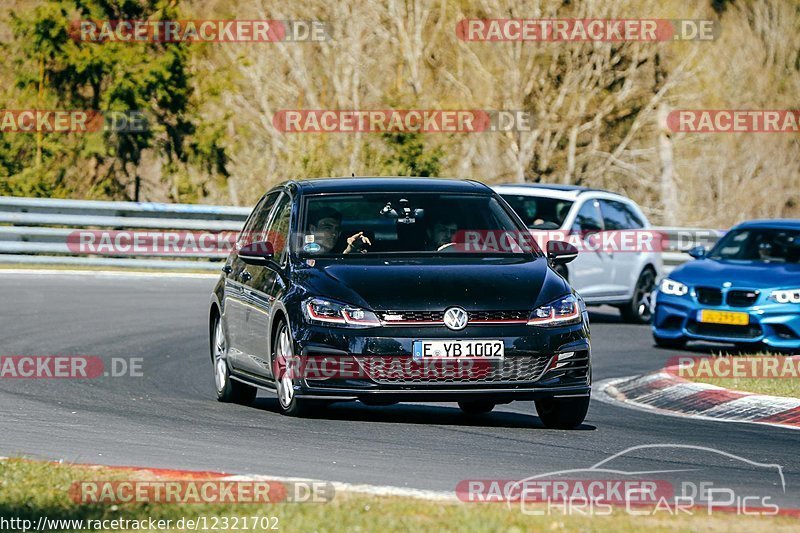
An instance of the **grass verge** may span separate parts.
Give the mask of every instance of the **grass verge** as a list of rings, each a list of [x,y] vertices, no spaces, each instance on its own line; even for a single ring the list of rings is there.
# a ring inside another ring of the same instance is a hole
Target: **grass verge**
[[[50,520],[84,520],[83,529],[73,523],[57,529],[51,524],[49,531],[86,531],[87,520],[170,520],[173,526],[158,531],[186,531],[174,526],[181,518],[197,519],[203,516],[210,527],[217,518],[217,527],[206,531],[233,531],[233,517],[270,518],[256,527],[238,527],[238,531],[492,531],[544,531],[563,530],[631,532],[646,530],[650,532],[667,531],[797,531],[799,520],[788,516],[772,517],[739,516],[724,513],[711,516],[703,514],[673,516],[663,511],[649,516],[631,516],[619,508],[610,516],[568,516],[558,513],[548,516],[533,516],[522,513],[518,506],[507,507],[503,504],[468,504],[457,502],[436,502],[410,498],[375,496],[339,492],[330,503],[289,503],[258,505],[158,504],[83,505],[75,503],[69,496],[70,488],[75,481],[122,480],[141,479],[142,473],[110,468],[65,465],[16,459],[0,460],[0,519],[30,520],[35,525],[42,516]],[[109,529],[109,523],[104,531],[132,531],[135,527]],[[7,522],[2,531],[13,531]],[[227,516],[228,529],[221,526]]]

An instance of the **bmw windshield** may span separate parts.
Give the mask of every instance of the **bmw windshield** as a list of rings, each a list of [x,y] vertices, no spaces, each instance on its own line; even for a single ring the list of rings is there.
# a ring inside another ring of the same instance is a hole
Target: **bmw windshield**
[[[455,254],[503,255],[542,254],[528,232],[520,227],[497,199],[489,195],[430,193],[366,193],[311,196],[306,200],[299,248],[304,256],[342,257],[357,254],[402,254],[406,255]]]
[[[723,260],[733,260],[767,262],[800,263],[800,231],[794,230],[770,228],[744,228],[731,231],[723,237],[710,253],[708,257],[712,259]]]

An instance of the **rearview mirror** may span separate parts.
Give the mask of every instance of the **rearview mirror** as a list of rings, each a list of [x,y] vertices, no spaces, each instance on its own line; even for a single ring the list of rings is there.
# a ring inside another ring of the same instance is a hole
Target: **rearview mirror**
[[[571,244],[563,241],[549,241],[547,244],[547,258],[553,265],[564,264],[571,262],[577,257],[579,250]]]
[[[706,248],[703,246],[697,246],[692,248],[685,253],[696,259],[699,259],[705,256],[707,252]]]
[[[265,241],[258,241],[240,247],[238,251],[238,255],[241,260],[247,264],[256,265],[266,265],[272,261],[274,253],[274,249],[272,243]]]

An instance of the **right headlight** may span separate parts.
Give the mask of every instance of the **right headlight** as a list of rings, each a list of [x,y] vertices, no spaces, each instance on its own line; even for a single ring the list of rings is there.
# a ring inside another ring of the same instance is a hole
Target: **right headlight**
[[[783,290],[776,290],[772,291],[769,298],[774,301],[781,304],[788,303],[800,303],[800,289],[785,289]]]
[[[528,325],[545,326],[552,326],[565,325],[579,323],[581,320],[581,306],[577,298],[572,295],[567,295],[549,304],[541,306],[535,309],[531,315],[527,323]]]
[[[381,322],[373,312],[353,306],[320,298],[311,298],[304,301],[303,306],[303,311],[306,319],[313,323],[328,325],[334,324],[343,327],[370,327],[381,326]]]
[[[667,278],[666,278],[661,281],[659,289],[662,293],[670,295],[682,296],[688,293],[688,287],[684,284],[680,282]]]

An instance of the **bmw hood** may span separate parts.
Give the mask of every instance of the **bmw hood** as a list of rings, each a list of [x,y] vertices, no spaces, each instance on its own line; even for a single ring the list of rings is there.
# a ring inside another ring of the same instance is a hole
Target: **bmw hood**
[[[450,306],[460,306],[470,310],[528,310],[549,302],[569,292],[569,288],[563,280],[549,269],[545,259],[525,257],[437,258],[418,259],[352,258],[340,259],[317,259],[313,266],[301,268],[297,272],[307,292],[374,310],[411,310],[428,311],[441,310]]]
[[[757,261],[743,261],[700,259],[685,264],[675,269],[668,277],[684,284],[698,286],[721,287],[725,282],[730,282],[733,287],[761,289],[765,288],[800,287],[800,264],[788,263],[768,263]]]

